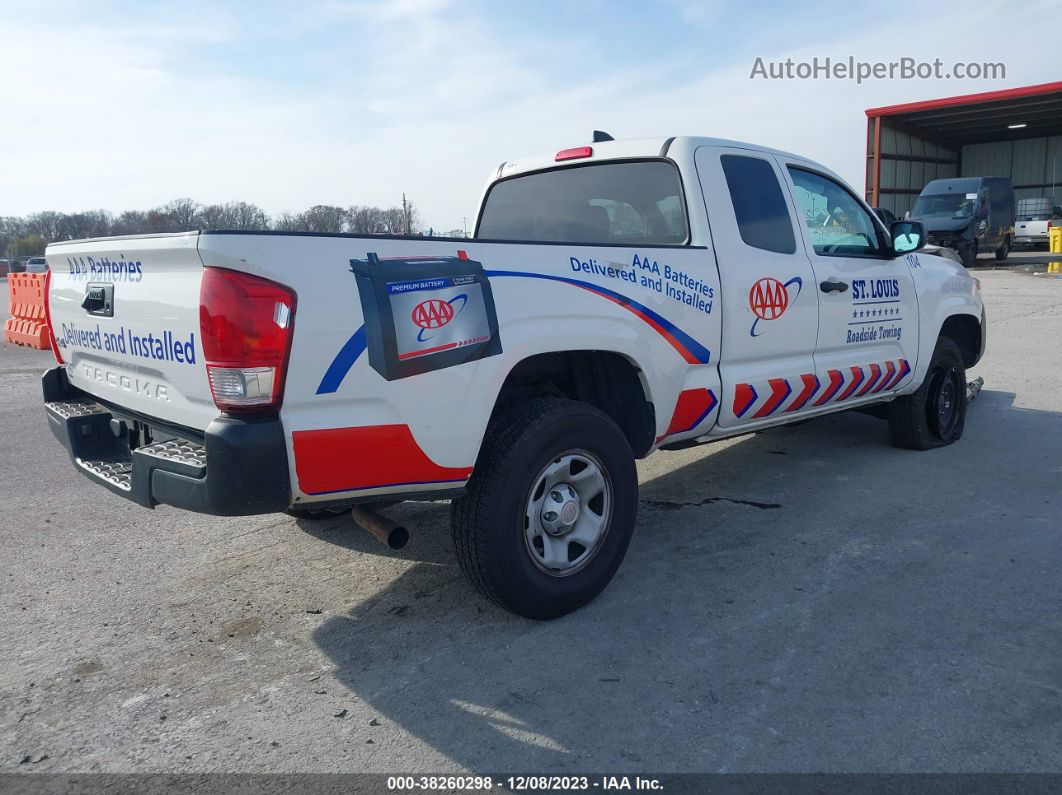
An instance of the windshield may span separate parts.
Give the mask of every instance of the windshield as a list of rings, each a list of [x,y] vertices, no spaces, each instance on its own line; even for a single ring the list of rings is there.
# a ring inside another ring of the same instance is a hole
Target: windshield
[[[532,173],[501,181],[493,185],[485,198],[477,232],[477,238],[580,243],[669,245],[685,243],[688,237],[684,198],[677,168],[667,161],[612,161]]]
[[[942,217],[948,217],[960,219],[973,217],[976,207],[976,198],[970,198],[970,194],[954,193],[940,194],[922,195],[915,202],[911,215],[915,218]]]

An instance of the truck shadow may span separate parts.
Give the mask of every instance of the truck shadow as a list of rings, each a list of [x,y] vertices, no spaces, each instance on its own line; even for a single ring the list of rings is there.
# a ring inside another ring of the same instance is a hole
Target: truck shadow
[[[970,408],[966,436],[961,444],[922,454],[890,448],[884,422],[852,412],[675,454],[643,471],[639,523],[626,561],[610,587],[591,606],[557,621],[542,623],[517,618],[481,599],[461,578],[450,542],[446,503],[406,504],[390,511],[416,528],[408,549],[393,553],[345,520],[303,527],[324,540],[358,551],[416,561],[401,576],[346,615],[331,618],[314,632],[314,641],[333,663],[336,680],[379,715],[435,749],[438,758],[424,758],[421,769],[438,770],[442,759],[475,770],[535,772],[739,769],[775,700],[794,697],[778,720],[797,735],[804,720],[825,722],[817,741],[827,748],[833,736],[837,755],[795,756],[787,768],[886,770],[888,740],[851,745],[852,736],[872,732],[874,711],[894,706],[871,697],[851,682],[872,674],[887,683],[892,669],[909,670],[904,642],[934,645],[966,625],[1006,634],[1009,625],[993,626],[969,573],[952,569],[945,552],[985,520],[984,472],[996,472],[1000,487],[1026,491],[1057,482],[1062,454],[1062,414],[1013,407],[1013,394],[985,390]],[[1024,504],[1025,523],[1054,522],[1058,488],[1051,498]],[[915,718],[898,708],[881,731],[903,732]],[[913,563],[930,566],[932,577],[896,584]],[[942,577],[956,589],[955,600],[935,590]],[[845,507],[855,493],[867,492],[862,509]],[[998,445],[1000,433],[1029,443]],[[931,617],[907,603],[936,605]]]

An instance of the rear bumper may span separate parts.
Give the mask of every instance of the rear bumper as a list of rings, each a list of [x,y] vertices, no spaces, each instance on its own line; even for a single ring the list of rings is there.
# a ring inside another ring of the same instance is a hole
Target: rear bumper
[[[130,450],[127,439],[116,435],[110,425],[115,413],[92,396],[70,385],[61,366],[47,371],[43,378],[45,409],[51,431],[66,448],[75,467],[93,481],[115,493],[149,509],[161,503],[198,512],[225,516],[271,513],[287,510],[291,501],[284,431],[279,419],[251,420],[223,417],[213,420],[201,437],[189,431],[185,437],[173,434],[171,428],[163,435],[172,438]]]

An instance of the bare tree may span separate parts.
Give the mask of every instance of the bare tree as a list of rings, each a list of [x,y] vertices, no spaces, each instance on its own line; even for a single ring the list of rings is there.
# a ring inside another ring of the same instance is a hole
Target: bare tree
[[[348,210],[349,224],[349,231],[358,234],[380,234],[386,231],[384,212],[381,208],[373,206],[353,206]]]
[[[61,214],[57,223],[54,237],[48,237],[49,240],[65,240],[103,237],[111,234],[113,220],[108,212],[101,210],[67,214]]]
[[[128,210],[114,216],[102,209],[76,213],[40,212],[24,217],[0,217],[0,253],[17,251],[35,253],[50,241],[96,237],[196,230],[201,228],[324,232],[352,232],[360,234],[417,234],[422,228],[417,208],[402,194],[402,205],[386,209],[380,207],[355,205],[348,208],[331,205],[316,205],[300,213],[285,212],[273,219],[257,205],[241,201],[202,206],[191,198],[179,198],[147,211]]]
[[[226,229],[233,228],[230,221],[230,216],[226,205],[216,204],[201,206],[198,216],[199,223],[202,228],[209,229]]]
[[[386,233],[398,235],[404,234],[405,224],[405,215],[401,207],[392,207],[383,211],[383,220]]]
[[[54,211],[42,211],[29,216],[26,220],[26,234],[31,235],[36,235],[48,241],[62,239],[62,215]]]
[[[17,217],[2,217],[0,220],[0,254],[13,256],[11,251],[16,241],[26,234],[25,221]]]
[[[328,205],[315,205],[300,215],[300,220],[306,231],[315,232],[341,232],[345,231],[348,219],[347,210],[341,207]]]
[[[229,209],[234,229],[247,230],[261,230],[268,229],[270,225],[270,219],[268,214],[255,204],[239,201],[241,202],[232,202],[226,205]]]
[[[285,212],[275,218],[272,226],[274,230],[281,231],[309,231],[303,227],[302,215]]]
[[[147,212],[131,210],[122,213],[113,220],[111,227],[111,234],[118,235],[128,235],[137,234],[148,231],[147,218]]]
[[[10,237],[21,237],[27,233],[26,222],[24,219],[17,217],[4,217],[0,219],[0,233]]]
[[[179,231],[176,227],[170,215],[162,208],[156,208],[148,211],[145,215],[144,225],[140,232],[152,234],[166,232]]]
[[[188,231],[197,229],[199,225],[198,215],[201,205],[190,198],[178,198],[155,210],[166,219],[163,224],[166,228],[158,231]]]
[[[269,228],[269,217],[263,210],[255,205],[244,202],[230,202],[225,204],[206,205],[200,209],[197,218],[199,224],[202,228],[217,229],[252,230]]]
[[[114,219],[110,213],[101,209],[79,213],[82,234],[87,237],[103,237],[112,234],[111,230],[113,225]]]

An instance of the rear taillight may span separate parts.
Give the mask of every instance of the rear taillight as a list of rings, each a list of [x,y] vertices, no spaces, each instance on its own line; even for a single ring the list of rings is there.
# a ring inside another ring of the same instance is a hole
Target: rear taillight
[[[46,271],[43,295],[44,311],[46,324],[49,336],[50,347],[59,365],[63,365],[64,361],[59,350],[51,319],[50,306],[50,283],[52,275],[52,271],[49,267]]]
[[[200,295],[200,329],[209,382],[215,404],[223,411],[235,413],[276,409],[280,406],[286,366],[291,342],[296,302],[295,292],[282,285],[237,271],[208,267],[204,271]]]

